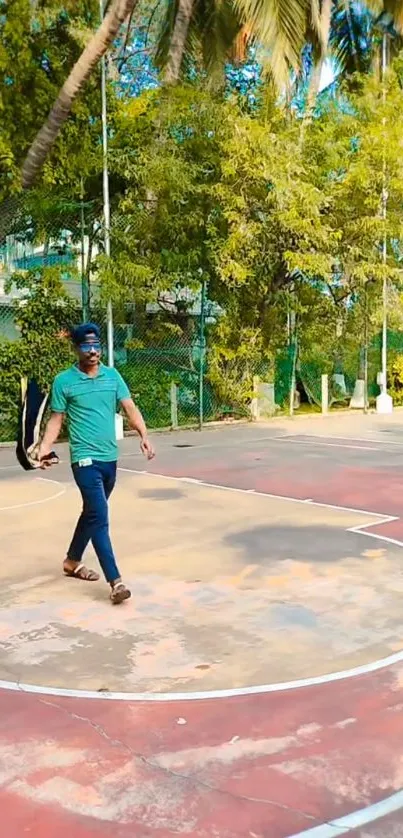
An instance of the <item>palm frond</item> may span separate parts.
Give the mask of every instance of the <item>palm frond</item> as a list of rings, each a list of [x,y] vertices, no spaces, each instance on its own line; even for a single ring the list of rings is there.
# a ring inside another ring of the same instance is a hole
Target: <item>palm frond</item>
[[[225,64],[241,29],[240,17],[236,14],[232,0],[222,0],[218,3],[210,0],[199,0],[195,17],[192,27],[202,33],[201,38],[202,51],[204,67],[210,72]]]
[[[276,85],[281,88],[288,83],[291,68],[295,71],[300,67],[301,55],[305,43],[307,30],[311,27],[319,44],[323,43],[321,29],[320,0],[234,0],[234,4],[239,13],[241,20],[246,23],[256,39],[267,52],[267,62]]]
[[[235,11],[233,3],[229,0],[195,0],[194,9],[186,37],[183,66],[193,63],[202,64],[204,69],[210,73],[223,66],[227,60],[241,27],[241,20]],[[177,0],[167,5],[166,12],[156,52],[156,62],[158,67],[163,68],[166,64],[177,13],[178,4]]]
[[[403,34],[403,0],[364,0],[367,7],[377,15],[381,15],[383,12],[389,15],[396,29],[399,33]]]
[[[157,40],[155,55],[155,63],[158,69],[162,69],[165,65],[167,60],[169,48],[177,14],[178,8],[178,4],[177,0],[165,4],[165,13],[162,18],[161,25]]]
[[[369,72],[371,61],[373,26],[373,18],[366,9],[359,8],[357,4],[348,0],[335,0],[334,5],[330,38],[331,51],[337,62],[342,74],[348,76],[356,72]]]

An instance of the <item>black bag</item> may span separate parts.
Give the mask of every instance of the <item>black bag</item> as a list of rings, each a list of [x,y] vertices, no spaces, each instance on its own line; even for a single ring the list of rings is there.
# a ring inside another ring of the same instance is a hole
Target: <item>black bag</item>
[[[28,471],[39,467],[38,452],[41,439],[42,424],[49,396],[48,394],[42,392],[35,380],[21,379],[21,399],[19,415],[16,455],[18,461],[24,470]],[[52,451],[45,459],[55,464],[59,462],[58,456]]]

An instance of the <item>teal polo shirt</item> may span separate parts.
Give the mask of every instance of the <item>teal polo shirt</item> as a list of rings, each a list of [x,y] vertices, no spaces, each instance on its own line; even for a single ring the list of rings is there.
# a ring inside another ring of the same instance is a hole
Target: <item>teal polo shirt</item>
[[[96,377],[88,376],[75,365],[56,376],[52,386],[51,411],[66,414],[67,420],[71,459],[72,463],[88,458],[105,462],[117,461],[118,452],[115,425],[115,415],[121,399],[130,398],[130,391],[120,374],[114,369],[101,364]]]

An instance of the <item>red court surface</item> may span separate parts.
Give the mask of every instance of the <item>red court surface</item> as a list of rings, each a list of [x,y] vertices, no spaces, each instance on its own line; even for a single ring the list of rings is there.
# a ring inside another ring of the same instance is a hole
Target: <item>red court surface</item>
[[[292,678],[283,683],[228,684],[227,688],[197,689],[148,691],[144,696],[125,689],[121,695],[76,689],[76,685],[52,690],[51,680],[37,688],[11,682],[8,644],[3,642],[0,671],[0,801],[6,838],[62,838],[68,834],[76,838],[193,836],[200,838],[330,838],[345,835],[361,838],[402,838],[403,826],[403,619],[395,615],[391,624],[395,639],[393,648],[379,645],[378,655],[364,654],[363,663],[341,672],[330,662],[323,674],[311,679],[308,667],[297,685]],[[393,548],[396,596],[403,588],[402,576],[398,563],[403,542],[403,523],[400,517],[403,485],[403,436],[398,425],[371,424],[362,429],[325,437],[323,429],[308,436],[292,428],[292,437],[281,428],[243,428],[157,439],[160,454],[150,470],[170,486],[170,478],[185,478],[189,485],[221,487],[230,505],[238,492],[296,498],[306,504],[324,504],[384,516],[356,526],[370,537],[360,560],[365,584],[366,566],[378,565],[377,580],[388,571],[386,548]],[[145,470],[132,440],[125,440],[121,462],[122,476]],[[3,455],[1,475],[7,492],[18,494],[19,473],[13,469],[12,453]],[[382,593],[377,626],[392,619],[386,594]],[[158,495],[149,496],[150,514],[158,527]],[[264,662],[270,675],[271,645],[279,639],[268,636]],[[356,643],[366,631],[359,611],[356,616]],[[69,479],[67,466],[51,475],[62,484]],[[350,620],[356,605],[346,602]],[[297,649],[294,669],[301,670]],[[43,526],[53,527],[51,514]]]

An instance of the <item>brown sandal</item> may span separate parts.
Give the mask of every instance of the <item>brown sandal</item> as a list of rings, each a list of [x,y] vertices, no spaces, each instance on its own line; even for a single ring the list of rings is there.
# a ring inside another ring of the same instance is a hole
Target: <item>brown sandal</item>
[[[122,582],[118,582],[112,586],[110,597],[113,604],[119,604],[131,597],[131,592]]]
[[[63,569],[65,576],[85,581],[93,582],[98,581],[100,577],[98,573],[88,568],[83,564],[78,564],[74,570],[67,569],[65,565]]]

